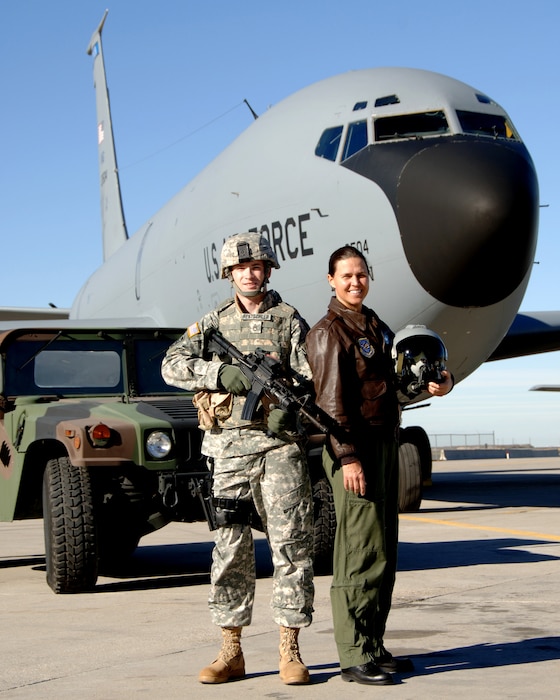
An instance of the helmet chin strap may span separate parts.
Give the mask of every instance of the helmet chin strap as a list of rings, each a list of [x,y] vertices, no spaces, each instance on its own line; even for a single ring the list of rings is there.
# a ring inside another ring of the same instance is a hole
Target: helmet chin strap
[[[262,294],[266,291],[266,282],[262,285],[260,289],[251,291],[242,291],[232,280],[232,285],[236,293],[241,296],[245,297],[250,298],[258,296]]]

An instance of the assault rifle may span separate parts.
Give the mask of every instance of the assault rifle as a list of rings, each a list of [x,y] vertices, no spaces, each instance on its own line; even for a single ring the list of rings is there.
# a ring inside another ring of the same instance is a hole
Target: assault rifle
[[[219,355],[227,355],[238,363],[239,367],[251,383],[251,388],[247,395],[241,417],[246,420],[252,419],[263,393],[278,407],[287,411],[299,413],[314,425],[321,433],[326,434],[334,428],[334,420],[313,402],[310,394],[298,395],[285,384],[280,362],[259,348],[253,353],[244,354],[224,337],[217,329],[211,328],[205,333],[208,340],[208,350]]]

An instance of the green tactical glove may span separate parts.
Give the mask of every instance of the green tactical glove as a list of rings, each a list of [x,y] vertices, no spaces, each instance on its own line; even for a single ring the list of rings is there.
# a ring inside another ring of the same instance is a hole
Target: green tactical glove
[[[279,435],[284,432],[295,431],[295,415],[279,408],[274,408],[269,412],[267,423],[268,432],[273,435]]]
[[[238,396],[246,393],[251,389],[251,384],[249,380],[241,370],[237,367],[225,363],[221,365],[218,374],[218,384],[226,391]]]

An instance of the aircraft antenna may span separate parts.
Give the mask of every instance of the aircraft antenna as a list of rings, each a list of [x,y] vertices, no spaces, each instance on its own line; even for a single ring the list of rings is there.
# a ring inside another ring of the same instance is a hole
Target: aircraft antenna
[[[255,120],[258,119],[258,115],[253,109],[246,98],[242,101],[246,104]]]

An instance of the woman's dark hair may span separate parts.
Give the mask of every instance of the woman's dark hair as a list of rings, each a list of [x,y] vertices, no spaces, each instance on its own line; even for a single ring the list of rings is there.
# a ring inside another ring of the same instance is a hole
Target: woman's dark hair
[[[339,261],[357,257],[362,259],[368,272],[369,277],[370,276],[369,265],[363,253],[355,247],[350,245],[346,245],[339,248],[332,253],[329,259],[328,273],[331,277],[334,276],[336,267]]]

